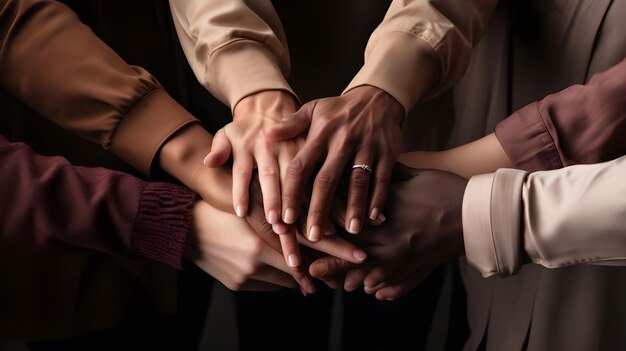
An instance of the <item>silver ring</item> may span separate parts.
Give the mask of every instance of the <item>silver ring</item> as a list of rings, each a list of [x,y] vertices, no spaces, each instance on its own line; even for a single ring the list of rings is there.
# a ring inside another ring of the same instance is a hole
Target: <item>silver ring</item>
[[[365,164],[356,164],[352,166],[352,170],[353,169],[359,168],[369,172],[372,176],[373,175],[373,171],[369,165]]]

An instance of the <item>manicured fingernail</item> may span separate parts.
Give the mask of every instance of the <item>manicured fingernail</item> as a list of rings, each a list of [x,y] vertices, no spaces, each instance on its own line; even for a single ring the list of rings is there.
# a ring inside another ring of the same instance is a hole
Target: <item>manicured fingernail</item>
[[[350,221],[348,231],[352,234],[358,234],[361,229],[361,221],[357,218],[352,218]]]
[[[359,249],[353,251],[353,257],[359,261],[362,261],[366,259],[367,257],[367,253],[361,250],[357,250]]]
[[[369,215],[369,219],[373,221],[377,221],[377,220],[379,216],[379,209],[375,207],[374,209],[373,207]]]
[[[287,208],[285,211],[283,218],[283,221],[288,224],[293,224],[296,220],[296,213],[294,209],[292,208]]]
[[[310,241],[317,241],[321,239],[321,235],[319,226],[315,225],[309,229],[308,238]]]
[[[300,264],[300,260],[297,255],[293,254],[290,254],[288,257],[288,263],[289,267],[298,267]]]
[[[279,220],[277,212],[274,210],[270,210],[267,216],[268,223],[273,224],[277,224]]]
[[[236,208],[236,215],[239,217],[244,217],[245,215],[245,211],[243,206],[239,205],[237,205]]]

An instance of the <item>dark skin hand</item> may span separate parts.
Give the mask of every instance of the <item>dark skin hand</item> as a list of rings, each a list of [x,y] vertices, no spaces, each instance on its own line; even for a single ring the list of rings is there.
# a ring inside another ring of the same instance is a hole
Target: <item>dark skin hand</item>
[[[301,203],[308,179],[320,163],[321,167],[315,178],[307,219],[307,238],[312,241],[320,240],[326,228],[330,227],[329,213],[338,184],[343,174],[347,172],[350,176],[349,180],[346,213],[344,226],[348,232],[355,234],[362,230],[366,216],[374,221],[381,221],[382,210],[385,204],[392,170],[402,145],[401,123],[405,113],[402,105],[389,94],[373,86],[359,86],[341,96],[318,99],[306,104],[292,116],[268,130],[267,137],[274,140],[288,140],[307,133],[305,141],[287,168],[281,185],[283,221],[289,225],[296,222],[303,207]],[[361,168],[351,168],[355,164],[365,164],[371,167],[373,174]],[[369,197],[370,182],[374,190]]]
[[[363,233],[357,236],[346,236],[349,240],[361,247],[368,253],[368,259],[363,265],[357,265],[332,257],[324,257],[312,263],[310,267],[311,275],[326,282],[331,286],[336,286],[340,280],[344,280],[344,288],[349,292],[364,284],[366,293],[375,294],[379,300],[393,300],[409,292],[427,275],[439,265],[464,254],[464,248],[461,213],[463,197],[467,181],[463,178],[448,172],[433,170],[417,170],[399,165],[394,172],[394,181],[390,189],[388,205],[386,209],[387,221],[379,226],[366,228]]]

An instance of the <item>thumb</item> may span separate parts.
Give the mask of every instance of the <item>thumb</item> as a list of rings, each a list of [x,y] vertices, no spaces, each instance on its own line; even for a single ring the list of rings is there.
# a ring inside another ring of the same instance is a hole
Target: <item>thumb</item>
[[[296,112],[284,118],[276,125],[269,128],[266,135],[270,140],[279,141],[291,139],[296,137],[308,131],[310,126],[314,109],[318,101],[313,101],[304,105]]]
[[[220,167],[226,163],[230,157],[232,151],[232,147],[230,141],[226,135],[222,127],[216,134],[213,140],[211,150],[209,154],[205,158],[203,162],[206,167],[213,168]]]

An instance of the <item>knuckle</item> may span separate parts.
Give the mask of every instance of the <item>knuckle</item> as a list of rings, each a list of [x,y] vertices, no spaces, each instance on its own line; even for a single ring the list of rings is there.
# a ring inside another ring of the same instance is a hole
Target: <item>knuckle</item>
[[[252,172],[251,170],[245,168],[241,168],[234,171],[233,172],[233,177],[239,180],[246,180],[251,178]]]
[[[316,187],[323,190],[330,190],[334,186],[335,180],[335,176],[328,172],[320,172],[317,176],[315,182]]]
[[[390,174],[385,173],[383,174],[378,174],[376,177],[376,182],[385,187],[387,187],[389,186],[391,182],[391,178]]]
[[[303,176],[305,170],[305,166],[301,159],[295,159],[290,162],[288,167],[287,168],[286,173],[288,177],[297,178],[301,178],[299,177]]]
[[[278,174],[278,172],[275,167],[267,166],[263,166],[259,168],[259,175],[265,178],[277,178]]]

